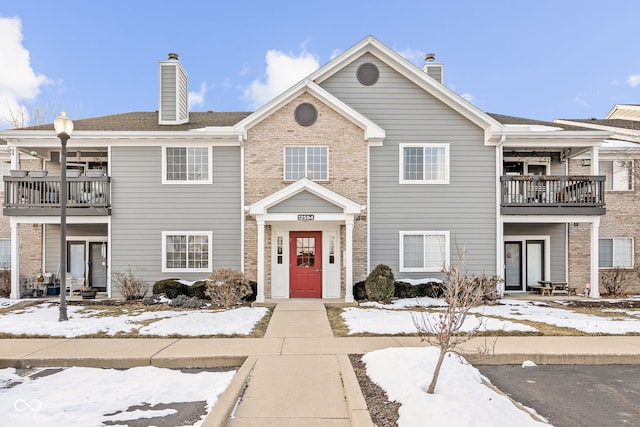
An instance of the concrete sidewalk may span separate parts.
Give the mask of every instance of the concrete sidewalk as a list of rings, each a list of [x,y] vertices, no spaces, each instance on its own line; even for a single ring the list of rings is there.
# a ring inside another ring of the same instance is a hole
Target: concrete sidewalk
[[[348,356],[390,347],[412,347],[426,345],[414,337],[334,337],[330,328],[323,300],[288,300],[278,301],[264,338],[198,338],[0,339],[0,367],[55,366],[83,366],[124,368],[149,365],[172,368],[203,368],[241,366],[231,384],[222,395],[205,421],[204,426],[276,426],[300,425],[317,426],[372,426],[371,421]],[[463,349],[472,363],[499,364],[520,364],[527,359],[539,364],[640,364],[640,336],[526,336],[522,337],[499,337],[495,343],[492,339],[476,338],[464,344]]]

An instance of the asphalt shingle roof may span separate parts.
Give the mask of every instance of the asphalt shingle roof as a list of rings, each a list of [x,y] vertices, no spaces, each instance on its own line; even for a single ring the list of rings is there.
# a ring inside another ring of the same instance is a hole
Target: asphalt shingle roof
[[[169,131],[173,130],[178,131],[202,128],[209,126],[232,126],[248,116],[252,112],[191,112],[189,115],[189,122],[181,125],[158,125],[158,111],[155,112],[134,112],[103,116],[99,117],[73,120],[74,126],[74,130],[95,131]],[[53,123],[39,125],[21,128],[23,130],[53,130]]]
[[[505,125],[536,125],[549,126],[559,128],[566,130],[588,130],[584,127],[562,124],[551,122],[532,119],[510,116],[491,113],[486,113],[490,116],[499,122]]]
[[[610,119],[598,119],[593,118],[589,119],[562,119],[575,122],[585,123],[603,126],[616,127],[624,129],[636,130],[640,130],[640,121],[634,120]]]

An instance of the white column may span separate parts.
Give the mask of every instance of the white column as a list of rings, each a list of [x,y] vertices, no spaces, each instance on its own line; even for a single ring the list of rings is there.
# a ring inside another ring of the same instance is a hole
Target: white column
[[[600,218],[598,217],[591,223],[590,254],[590,283],[591,289],[589,295],[595,298],[600,298],[599,287],[599,226]]]
[[[256,302],[261,303],[265,302],[264,285],[264,273],[265,269],[264,260],[264,253],[265,239],[264,230],[265,224],[264,220],[258,219],[257,223],[257,289]]]
[[[590,170],[591,175],[598,175],[599,173],[599,152],[597,147],[592,147],[591,150],[591,167],[590,165],[591,172]]]
[[[20,275],[19,266],[20,262],[19,251],[20,244],[19,237],[19,225],[13,218],[10,222],[11,236],[11,289],[10,298],[15,299],[20,298],[20,286],[19,281]]]
[[[353,235],[354,221],[352,220],[345,221],[346,230],[345,236],[346,240],[345,244],[346,248],[346,252],[345,275],[345,302],[354,302],[353,289]]]

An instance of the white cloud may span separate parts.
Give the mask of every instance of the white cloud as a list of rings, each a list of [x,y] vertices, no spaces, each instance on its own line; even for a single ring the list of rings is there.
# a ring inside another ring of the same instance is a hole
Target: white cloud
[[[207,89],[207,85],[203,82],[200,87],[200,91],[196,92],[189,92],[188,96],[189,106],[189,110],[196,106],[200,106],[204,105],[204,99]]]
[[[587,101],[583,98],[582,94],[578,94],[578,95],[574,97],[573,102],[583,107],[589,107],[589,105]]]
[[[0,129],[8,126],[9,111],[17,111],[25,108],[24,103],[35,99],[40,92],[40,86],[49,83],[49,79],[44,75],[35,73],[30,64],[30,53],[22,46],[23,38],[21,22],[19,18],[8,18],[0,16]]]
[[[626,81],[631,87],[635,87],[640,86],[640,74],[635,74],[629,76]]]
[[[266,74],[265,81],[258,80],[254,80],[246,90],[244,95],[250,102],[253,108],[257,108],[275,97],[319,68],[319,61],[314,55],[304,50],[298,55],[291,53],[288,54],[278,50],[269,50],[266,55]]]
[[[343,53],[343,50],[339,49],[334,49],[331,54],[331,55],[330,59],[332,60],[338,56]]]
[[[473,103],[474,99],[474,96],[471,94],[466,92],[460,95],[460,96],[467,101],[471,103]]]
[[[407,48],[407,49],[400,51],[399,52],[401,56],[413,63],[418,64],[421,66],[424,61],[425,55],[426,54],[424,51],[411,49],[412,48]]]

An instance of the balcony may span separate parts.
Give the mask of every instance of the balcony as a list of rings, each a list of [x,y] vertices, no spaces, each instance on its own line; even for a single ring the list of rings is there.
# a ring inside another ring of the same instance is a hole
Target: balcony
[[[4,176],[4,194],[3,215],[8,216],[60,216],[60,202],[59,198],[61,178],[53,176],[49,177],[14,177]],[[68,198],[67,203],[67,216],[99,216],[110,215],[110,177],[105,176],[97,177],[81,177],[67,177]]]
[[[500,177],[501,189],[501,214],[506,215],[605,215],[605,176],[545,176],[514,175]]]

